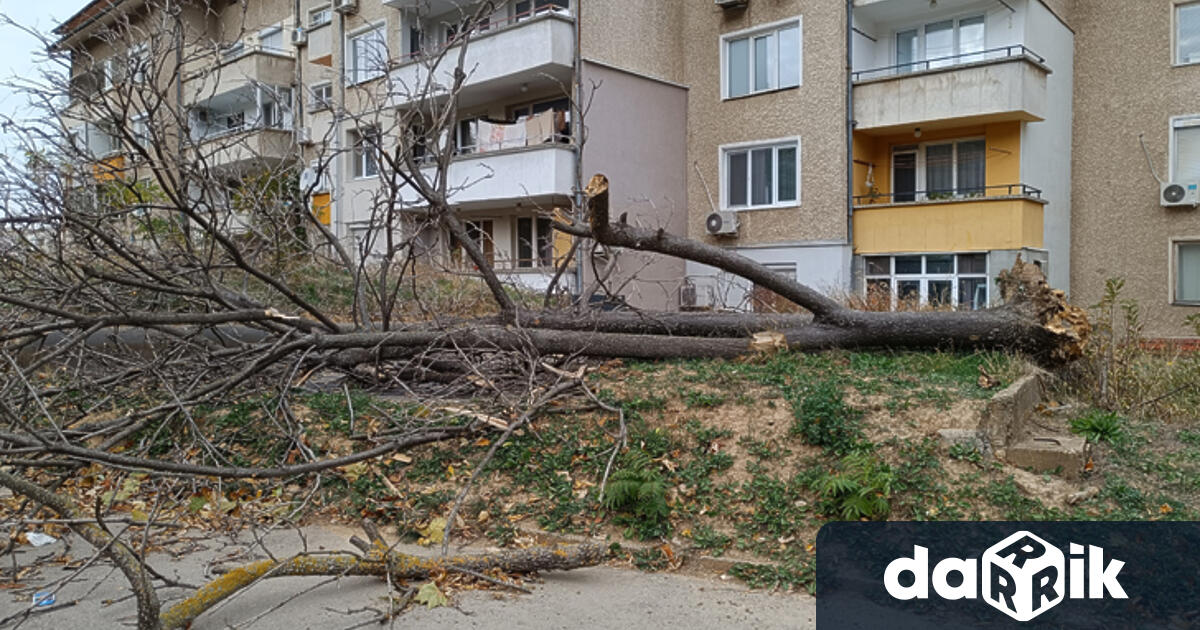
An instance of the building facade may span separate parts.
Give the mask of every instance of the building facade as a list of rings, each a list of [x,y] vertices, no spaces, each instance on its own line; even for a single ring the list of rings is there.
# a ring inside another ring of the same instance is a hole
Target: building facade
[[[542,289],[572,242],[551,230],[549,217],[579,202],[580,187],[593,172],[609,175],[614,211],[643,226],[665,229],[737,251],[811,286],[878,308],[940,307],[979,309],[998,301],[994,278],[1019,256],[1040,265],[1052,283],[1086,306],[1098,299],[1107,278],[1121,276],[1148,316],[1147,333],[1161,337],[1183,335],[1182,318],[1200,311],[1200,211],[1187,204],[1200,172],[1200,0],[928,0],[504,1],[473,25],[463,25],[464,8],[452,0],[265,0],[188,6],[189,29],[214,41],[228,70],[215,85],[188,91],[193,136],[253,129],[249,154],[222,155],[224,163],[265,155],[319,172],[311,208],[341,239],[368,244],[380,202],[380,164],[362,149],[372,130],[365,114],[417,107],[430,72],[447,78],[463,28],[471,29],[448,180],[471,233],[508,281]],[[710,267],[625,251],[615,252],[609,284],[631,305],[654,308],[773,309],[783,306],[768,293]],[[60,28],[63,46],[85,46],[98,58],[105,50],[84,35],[109,3],[94,2]],[[582,282],[598,263],[590,253],[568,263]],[[1183,183],[1184,203],[1163,201],[1171,182]],[[393,205],[420,205],[415,192],[401,190]],[[447,51],[441,66],[425,63],[436,51]],[[412,142],[414,131],[381,143]]]

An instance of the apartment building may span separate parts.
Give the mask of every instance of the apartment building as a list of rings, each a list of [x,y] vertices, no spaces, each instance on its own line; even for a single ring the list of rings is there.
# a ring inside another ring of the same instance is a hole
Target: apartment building
[[[614,215],[730,248],[830,294],[857,296],[876,308],[943,306],[974,310],[997,302],[994,278],[1019,256],[1042,266],[1051,282],[1085,305],[1096,301],[1107,277],[1125,276],[1129,295],[1143,301],[1153,336],[1180,335],[1182,318],[1200,310],[1200,211],[1164,202],[1157,177],[1189,187],[1197,180],[1197,73],[1200,1],[928,0],[505,1],[475,25],[464,25],[461,4],[448,0],[267,0],[197,5],[192,30],[215,41],[226,71],[215,84],[188,91],[192,134],[253,133],[250,152],[216,156],[215,161],[235,165],[264,156],[320,171],[312,210],[346,242],[372,242],[372,218],[380,209],[380,165],[367,149],[375,131],[363,113],[404,111],[420,102],[414,91],[430,76],[447,78],[464,28],[472,29],[452,141],[457,154],[448,171],[453,203],[466,214],[470,234],[510,282],[542,289],[571,243],[549,229],[549,216],[570,206],[591,173],[604,172],[611,180]],[[597,264],[617,269],[607,285],[636,307],[770,309],[786,306],[746,282],[701,265],[625,251],[610,262],[587,255],[571,261],[571,276],[586,284]],[[110,4],[98,0],[63,26],[79,23]],[[59,31],[66,46],[84,43],[81,27]],[[420,207],[418,195],[401,190],[397,207]],[[422,62],[438,50],[449,50],[438,68]],[[453,258],[454,242],[434,239]]]
[[[1163,0],[1124,2],[1117,0],[1086,0],[1073,2],[1067,18],[1077,32],[1072,185],[1073,189],[1071,298],[1082,305],[1095,304],[1102,296],[1107,278],[1124,277],[1123,298],[1138,300],[1147,336],[1165,338],[1195,335],[1183,326],[1185,317],[1200,313],[1200,208],[1196,207],[1200,170],[1200,2]],[[1168,198],[1170,183],[1179,185],[1179,196]]]

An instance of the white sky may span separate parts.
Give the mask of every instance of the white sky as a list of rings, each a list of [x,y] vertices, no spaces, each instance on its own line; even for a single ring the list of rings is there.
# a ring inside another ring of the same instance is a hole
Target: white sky
[[[48,34],[58,23],[74,14],[86,4],[87,0],[0,0],[0,13],[12,21]],[[6,83],[15,77],[37,77],[37,69],[34,60],[42,56],[40,42],[18,29],[0,22],[0,82]],[[13,93],[7,85],[0,85],[0,112],[9,115],[19,114],[25,106],[24,96]],[[11,139],[0,130],[0,151],[9,147]]]

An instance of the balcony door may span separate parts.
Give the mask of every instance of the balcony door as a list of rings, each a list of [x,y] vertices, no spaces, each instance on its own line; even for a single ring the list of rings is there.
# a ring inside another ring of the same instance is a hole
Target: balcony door
[[[974,197],[984,195],[986,180],[986,143],[984,139],[964,139],[893,147],[892,159],[892,189],[894,202],[906,202]]]

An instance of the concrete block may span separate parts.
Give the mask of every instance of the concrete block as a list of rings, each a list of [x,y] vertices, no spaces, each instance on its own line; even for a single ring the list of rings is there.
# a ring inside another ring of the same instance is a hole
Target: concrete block
[[[986,435],[976,429],[947,428],[939,430],[938,433],[940,440],[949,447],[958,444],[974,446],[980,453],[986,457],[992,457],[992,451],[990,443]]]
[[[1042,384],[1037,376],[1032,374],[1021,377],[1011,385],[992,397],[982,415],[978,429],[986,434],[992,445],[998,450],[1014,442],[1021,437],[1027,420],[1035,413],[1037,405],[1042,402]]]
[[[1086,462],[1086,440],[1078,436],[1039,436],[1008,446],[1004,457],[1009,464],[1022,468],[1029,468],[1038,473],[1059,470],[1063,477],[1069,479],[1078,479]]]

